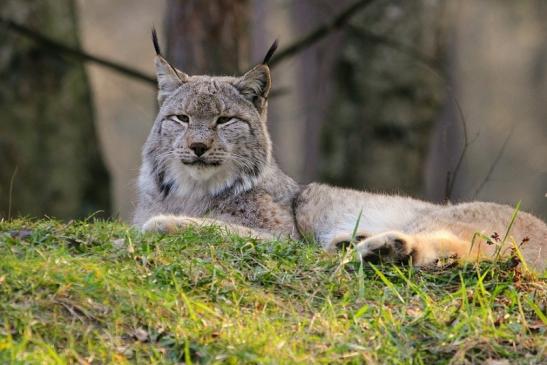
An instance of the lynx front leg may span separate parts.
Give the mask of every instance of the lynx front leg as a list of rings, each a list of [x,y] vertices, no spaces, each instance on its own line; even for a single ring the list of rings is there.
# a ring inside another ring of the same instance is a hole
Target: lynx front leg
[[[215,225],[225,229],[230,233],[242,236],[264,239],[271,239],[274,237],[264,232],[259,232],[251,228],[214,219],[208,218],[199,218],[175,215],[158,215],[151,218],[144,224],[142,228],[144,232],[154,232],[173,233],[188,227],[195,226],[204,226]]]
[[[362,241],[356,246],[357,251],[364,260],[381,260],[391,262],[403,262],[412,259],[412,263],[417,266],[423,266],[431,264],[442,258],[455,257],[466,259],[477,258],[478,247],[472,248],[470,243],[460,239],[450,232],[442,231],[437,231],[429,233],[423,233],[411,235],[396,231],[390,231],[373,236]]]

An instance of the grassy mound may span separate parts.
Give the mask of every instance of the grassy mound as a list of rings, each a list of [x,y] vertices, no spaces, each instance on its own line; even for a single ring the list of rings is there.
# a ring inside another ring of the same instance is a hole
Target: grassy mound
[[[546,360],[547,286],[544,276],[531,275],[501,263],[431,271],[420,271],[407,267],[361,265],[354,260],[344,260],[344,254],[329,256],[313,245],[288,241],[262,242],[224,235],[216,228],[183,231],[178,236],[144,235],[123,224],[97,221],[77,221],[64,224],[50,220],[0,222],[0,363],[34,363],[39,364],[90,363],[246,363],[390,363],[480,363],[490,359],[507,359],[512,363],[541,363]]]

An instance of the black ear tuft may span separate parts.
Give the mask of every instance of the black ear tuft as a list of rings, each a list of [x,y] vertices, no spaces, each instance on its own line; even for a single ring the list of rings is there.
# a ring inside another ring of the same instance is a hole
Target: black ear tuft
[[[152,27],[152,38],[154,49],[155,49],[156,55],[161,56],[161,52],[156,32],[155,27]]]
[[[271,46],[266,55],[262,63],[262,64],[267,65],[268,65],[273,55],[278,47],[278,39],[276,39]]]

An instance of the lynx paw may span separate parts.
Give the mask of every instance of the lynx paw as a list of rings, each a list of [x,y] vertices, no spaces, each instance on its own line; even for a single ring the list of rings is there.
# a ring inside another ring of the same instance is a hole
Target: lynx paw
[[[374,262],[407,262],[413,255],[413,249],[411,245],[411,238],[402,233],[396,232],[387,232],[381,234],[375,235],[357,244],[356,249],[363,260]]]
[[[354,246],[354,244],[363,241],[367,237],[367,233],[357,232],[353,238],[353,234],[349,233],[336,234],[329,242],[328,244],[323,247],[328,251],[345,250],[349,248]]]
[[[190,226],[198,224],[197,220],[194,218],[181,216],[167,215],[159,215],[151,218],[143,225],[142,230],[145,232],[173,233],[179,230],[181,230]]]

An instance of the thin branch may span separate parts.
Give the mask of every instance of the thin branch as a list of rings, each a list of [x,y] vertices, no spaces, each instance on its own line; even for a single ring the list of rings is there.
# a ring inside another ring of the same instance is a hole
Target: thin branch
[[[464,137],[464,145],[453,172],[448,171],[447,174],[448,174],[446,190],[445,191],[445,200],[448,201],[450,200],[457,177],[468,148],[470,144],[468,136],[467,125],[462,109],[459,102],[452,91],[453,90],[449,90],[450,97],[451,97],[458,112],[458,116],[462,126]]]
[[[393,39],[381,34],[376,33],[362,27],[349,23],[347,27],[349,31],[354,33],[362,38],[365,38],[395,50],[412,58],[435,73],[439,77],[444,80],[444,78],[439,74],[438,67],[435,60],[423,55],[420,51],[413,47]]]
[[[55,52],[69,56],[81,61],[92,62],[127,76],[134,78],[152,85],[156,85],[156,81],[155,77],[146,74],[140,71],[119,63],[93,55],[78,48],[71,47],[52,39],[21,24],[15,22],[11,20],[0,17],[0,24],[4,25],[10,30],[34,41],[41,46]]]
[[[272,59],[269,64],[271,67],[311,46],[328,35],[332,32],[341,28],[347,24],[351,18],[361,10],[375,1],[376,0],[359,0],[350,5],[338,14],[330,21],[318,27],[278,52]]]
[[[129,67],[125,65],[96,56],[77,48],[70,47],[54,40],[25,26],[0,17],[0,24],[4,24],[9,29],[34,41],[41,46],[48,49],[49,51],[53,51],[73,57],[80,61],[89,62],[93,62],[111,70],[147,83],[155,87],[157,84],[156,78]],[[269,96],[272,98],[284,95],[289,92],[285,87],[278,89],[273,89]]]
[[[505,151],[507,145],[509,141],[513,134],[514,130],[515,124],[513,124],[501,147],[496,156],[493,162],[490,167],[488,172],[474,193],[474,197],[477,197],[480,192],[489,181],[494,171]]]
[[[156,79],[152,76],[127,66],[89,53],[81,49],[68,46],[14,21],[0,17],[0,24],[5,25],[8,29],[28,38],[34,41],[48,50],[64,54],[85,62],[91,62],[96,63],[104,67],[130,77],[134,78],[152,85],[156,85]],[[352,4],[342,11],[327,23],[320,26],[303,37],[284,48],[276,55],[272,59],[269,63],[271,67],[311,46],[325,37],[331,32],[341,28],[360,10],[376,0],[359,0]]]
[[[12,219],[11,218],[12,207],[13,191],[14,182],[18,167],[16,165],[13,173],[10,179],[9,189],[8,212],[8,220]]]

